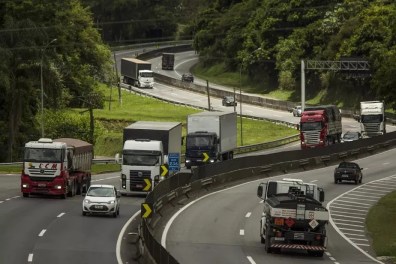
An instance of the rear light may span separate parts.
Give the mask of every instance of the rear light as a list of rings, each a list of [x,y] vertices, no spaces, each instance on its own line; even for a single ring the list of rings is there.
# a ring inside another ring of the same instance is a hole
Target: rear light
[[[315,236],[315,240],[321,240],[322,239],[322,235],[318,234]]]

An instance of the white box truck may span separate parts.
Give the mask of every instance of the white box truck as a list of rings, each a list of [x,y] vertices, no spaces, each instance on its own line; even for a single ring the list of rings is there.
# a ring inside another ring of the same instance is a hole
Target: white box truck
[[[360,103],[360,118],[359,118],[361,133],[363,137],[370,137],[378,135],[382,135],[386,133],[386,126],[385,109],[384,102],[378,101],[364,101]]]
[[[192,114],[187,117],[187,133],[186,142],[185,165],[189,170],[192,166],[198,166],[203,164],[232,159],[234,150],[237,145],[237,117],[235,112],[213,112],[203,112]]]
[[[176,173],[180,168],[180,163],[182,136],[182,124],[179,122],[138,121],[124,128],[123,135],[124,144],[122,153],[121,180],[121,193],[125,194],[142,193],[151,191],[158,182],[165,178],[161,174],[161,166],[168,164],[169,175]]]
[[[129,84],[141,88],[153,88],[154,82],[153,72],[151,69],[151,63],[146,61],[141,60],[134,58],[121,58],[121,74],[123,77],[123,83]]]

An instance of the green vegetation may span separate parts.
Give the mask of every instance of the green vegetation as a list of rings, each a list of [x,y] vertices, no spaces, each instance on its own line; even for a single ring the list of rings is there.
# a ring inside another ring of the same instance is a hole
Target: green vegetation
[[[396,192],[393,192],[380,199],[378,203],[371,208],[366,219],[366,224],[369,231],[373,240],[373,246],[377,256],[384,256],[393,257],[393,263],[396,263],[396,244],[395,240],[396,236],[396,227],[394,223],[394,219],[396,219]]]

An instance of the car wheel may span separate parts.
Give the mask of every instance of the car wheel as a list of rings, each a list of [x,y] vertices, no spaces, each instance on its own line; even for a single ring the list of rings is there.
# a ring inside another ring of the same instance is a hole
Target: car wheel
[[[355,184],[357,185],[359,183],[359,179],[357,179],[359,178],[355,179]]]
[[[334,179],[334,183],[337,184],[338,182],[338,180],[336,179]]]
[[[113,218],[116,218],[117,216],[117,212],[115,212],[112,214]]]
[[[362,181],[362,177],[361,175],[359,182],[361,185]]]
[[[121,214],[120,213],[120,208],[118,208],[117,211],[117,215]]]
[[[84,211],[82,211],[82,215],[85,216],[86,216],[87,213]]]
[[[29,193],[23,193],[23,197],[29,197]]]

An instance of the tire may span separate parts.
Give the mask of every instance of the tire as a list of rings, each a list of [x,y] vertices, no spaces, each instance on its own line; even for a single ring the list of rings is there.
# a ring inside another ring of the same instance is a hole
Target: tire
[[[267,253],[271,253],[272,251],[270,245],[270,236],[269,238],[268,232],[266,232],[265,237],[265,250]]]
[[[310,256],[319,257],[323,257],[324,251],[315,251],[309,250],[307,251]]]
[[[334,179],[334,183],[337,184],[338,184],[338,180],[336,179]]]
[[[113,218],[116,218],[117,216],[117,212],[115,212],[112,214]]]
[[[82,216],[86,216],[88,214],[84,211],[82,211]]]
[[[187,169],[191,169],[191,166],[187,165],[186,166]]]
[[[359,179],[357,179],[359,178],[355,179],[355,184],[357,185],[359,183]]]
[[[261,240],[261,243],[264,244],[265,244],[265,238],[262,237],[264,236],[260,236]]]
[[[360,185],[362,182],[362,175],[359,181]]]
[[[120,213],[120,208],[118,207],[117,211],[117,215],[121,214]]]
[[[29,198],[27,197],[29,197],[29,193],[23,193],[23,197]]]

